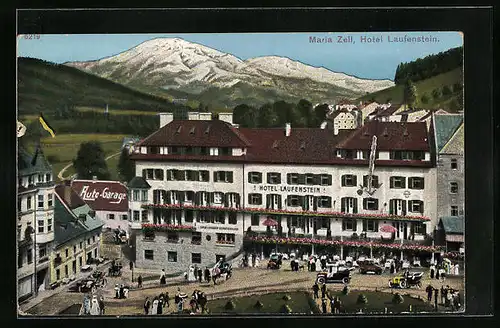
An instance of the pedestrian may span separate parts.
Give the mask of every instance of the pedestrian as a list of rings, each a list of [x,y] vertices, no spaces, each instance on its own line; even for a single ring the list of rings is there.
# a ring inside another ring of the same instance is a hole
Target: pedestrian
[[[101,312],[99,304],[99,300],[98,300],[96,295],[93,295],[91,303],[90,314],[94,316],[102,314],[101,313]]]
[[[316,271],[316,261],[315,263],[314,259],[310,260],[312,261],[311,266],[311,271],[314,272]]]
[[[208,283],[210,280],[210,272],[207,266],[204,271],[204,275],[205,281],[206,282]]]
[[[178,288],[178,291],[175,298],[175,304],[176,302],[178,312],[181,313],[183,309],[183,298],[181,297],[180,288]]]
[[[333,315],[335,312],[336,303],[335,302],[335,297],[328,298],[330,299],[330,310]]]
[[[307,262],[308,268],[308,272],[312,271],[311,270],[311,260],[310,258]]]
[[[321,287],[322,299],[324,299],[326,295],[326,284],[323,284]]]
[[[433,289],[432,285],[429,284],[426,288],[428,302],[431,302],[432,301],[432,297]]]
[[[165,269],[162,269],[162,271],[160,277],[160,285],[165,285],[166,283],[166,278]]]
[[[115,284],[115,289],[114,287],[115,293],[115,298],[118,299],[120,298],[120,294],[119,293],[120,289],[118,284]]]
[[[164,301],[162,296],[160,296],[158,302],[157,310],[157,314],[160,315],[163,313]]]
[[[159,300],[158,302],[158,297],[155,297],[153,300],[152,304],[151,315],[156,315],[158,312],[158,306]]]
[[[394,262],[391,262],[390,271],[391,274],[394,274],[395,272],[395,267]]]
[[[445,285],[441,286],[440,291],[441,300],[441,304],[445,305],[446,295],[446,291],[444,286]]]
[[[194,313],[192,314],[196,313],[197,303],[195,299],[193,299],[195,298],[191,299],[189,304],[191,309],[191,313]]]
[[[254,253],[253,252],[251,257],[252,263],[252,267],[255,267],[256,265],[256,254]]]
[[[137,279],[138,287],[138,288],[142,288],[142,281],[143,283],[142,278],[142,277],[140,274]]]
[[[433,262],[430,267],[430,278],[433,279],[435,274],[436,268]]]
[[[439,291],[436,287],[434,290],[434,302],[435,310],[437,313],[438,309],[438,295]]]
[[[198,268],[197,274],[199,282],[200,283],[202,283],[203,273],[202,269],[200,268],[202,267]]]
[[[168,308],[170,307],[170,300],[169,293],[167,292],[165,292],[165,296],[164,298],[167,309]]]
[[[83,301],[84,309],[84,315],[86,315],[90,314],[90,299],[89,295],[86,294],[84,298],[84,303]]]
[[[437,280],[440,280],[440,269],[437,269],[436,272],[435,276]]]
[[[99,299],[99,305],[101,313],[101,315],[104,315],[105,313],[105,309],[104,298],[102,295]]]
[[[313,286],[314,298],[315,299],[319,298],[318,294],[319,290],[319,287],[317,283],[316,282]]]
[[[144,304],[144,309],[145,315],[148,315],[149,314],[149,310],[151,306],[151,301],[150,303],[149,297],[147,297]]]
[[[446,306],[448,307],[452,307],[452,311],[453,309],[453,299],[454,291],[452,290],[447,290],[446,295]]]
[[[326,315],[327,311],[327,305],[325,299],[322,299],[322,309],[323,313],[325,313]]]
[[[442,271],[440,272],[441,280],[444,281],[445,281],[446,275],[446,271],[443,269],[445,268],[441,269]]]

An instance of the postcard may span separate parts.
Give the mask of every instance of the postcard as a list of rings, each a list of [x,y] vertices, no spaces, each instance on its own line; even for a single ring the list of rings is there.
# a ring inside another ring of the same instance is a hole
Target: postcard
[[[464,241],[465,211],[464,169],[463,36],[460,32],[331,32],[301,33],[99,34],[20,34],[17,38],[18,109],[17,114],[18,165],[17,188],[17,293],[19,315],[82,317],[260,315],[380,315],[462,313],[465,309]]]

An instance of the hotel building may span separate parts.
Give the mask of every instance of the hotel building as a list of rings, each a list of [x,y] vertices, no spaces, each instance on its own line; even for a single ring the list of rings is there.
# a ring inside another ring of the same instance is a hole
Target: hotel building
[[[367,122],[362,128],[355,130],[339,130],[337,135],[328,129],[314,128],[292,128],[289,124],[284,128],[255,129],[235,127],[230,114],[221,114],[217,120],[204,119],[190,114],[191,120],[173,120],[171,114],[160,114],[160,129],[140,142],[131,157],[135,162],[137,175],[128,185],[131,193],[137,195],[130,200],[131,228],[135,232],[136,267],[164,269],[171,273],[185,271],[189,265],[208,266],[223,256],[228,259],[240,254],[244,239],[250,243],[269,243],[269,228],[262,224],[270,219],[277,223],[272,232],[274,240],[279,237],[290,245],[304,243],[299,238],[335,241],[341,245],[352,239],[359,243],[371,244],[381,242],[384,238],[399,244],[411,245],[423,243],[436,224],[436,168],[431,158],[430,137],[425,123]],[[374,135],[377,140],[373,172],[369,174],[369,157]]]

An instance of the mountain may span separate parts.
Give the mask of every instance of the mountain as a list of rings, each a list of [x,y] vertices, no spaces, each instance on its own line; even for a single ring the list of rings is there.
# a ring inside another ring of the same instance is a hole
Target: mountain
[[[46,114],[52,113],[62,106],[92,106],[103,108],[108,104],[110,108],[161,112],[162,111],[175,111],[184,107],[173,103],[168,99],[144,93],[102,78],[65,65],[55,64],[37,59],[19,57],[18,62],[18,110],[20,115],[37,114],[42,111]]]
[[[113,56],[94,61],[64,63],[67,65],[134,88],[160,95],[174,90],[186,93],[190,100],[204,101],[214,105],[232,107],[244,100],[255,106],[278,100],[296,101],[304,97],[313,102],[332,102],[339,98],[356,98],[369,92],[373,92],[395,85],[391,80],[368,80],[330,71],[322,67],[314,67],[284,57],[270,56],[249,59],[244,61],[234,56],[199,44],[193,43],[177,38],[159,38],[144,42],[133,48]],[[249,89],[253,95],[248,96]]]

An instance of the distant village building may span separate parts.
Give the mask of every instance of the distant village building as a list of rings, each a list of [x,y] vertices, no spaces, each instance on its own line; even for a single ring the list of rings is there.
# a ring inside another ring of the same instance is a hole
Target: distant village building
[[[70,278],[74,277],[81,271],[82,267],[88,264],[94,259],[100,258],[100,241],[102,228],[104,224],[90,207],[78,195],[71,187],[68,180],[64,185],[58,185],[55,189],[56,193],[55,204],[55,245],[54,250],[51,255],[51,283],[69,282]]]
[[[337,110],[331,115],[330,120],[332,121],[333,125],[334,134],[338,134],[338,130],[352,130],[357,128],[360,126],[361,114],[358,110],[352,110],[350,111],[346,109],[340,109],[342,110]]]
[[[73,180],[71,183],[71,187],[87,205],[95,211],[97,216],[104,222],[104,228],[117,229],[118,227],[123,228],[128,226],[128,212],[129,208],[128,195],[128,191],[126,186],[120,182],[116,181],[90,180]]]
[[[440,218],[438,226],[436,228],[436,236],[435,240],[436,244],[445,246],[445,252],[461,252],[464,248],[465,219],[466,218],[462,215],[458,216],[445,216]]]
[[[163,269],[171,273],[186,271],[189,265],[208,266],[222,258],[229,260],[240,253],[245,239],[259,252],[270,252],[274,245],[261,244],[259,237],[269,233],[287,238],[290,247],[296,247],[293,237],[305,236],[315,239],[324,239],[328,236],[350,238],[365,233],[370,238],[391,238],[380,228],[389,224],[394,230],[393,237],[397,243],[421,243],[436,225],[436,171],[431,156],[430,137],[424,123],[400,123],[370,122],[358,130],[342,130],[336,135],[326,128],[294,128],[289,124],[282,128],[257,129],[236,127],[230,124],[229,115],[222,120],[200,120],[198,115],[189,113],[190,120],[160,120],[160,128],[142,141],[131,158],[136,163],[136,177],[128,184],[130,191],[131,228],[135,236],[136,266],[140,268]],[[378,137],[374,174],[368,187],[368,161],[374,135]],[[347,254],[350,246],[342,244]],[[267,226],[268,222],[276,222],[274,227]]]
[[[400,109],[402,105],[398,104],[382,104],[377,107],[376,107],[374,111],[367,115],[367,120],[370,121],[393,122],[399,122],[401,121],[401,117],[397,117],[393,114]]]
[[[18,300],[22,301],[35,295],[38,291],[49,287],[50,279],[49,256],[54,246],[54,185],[52,168],[44,156],[42,149],[39,144],[33,155],[27,152],[24,148],[20,147],[18,153],[17,213],[17,258]]]
[[[368,103],[360,105],[359,108],[361,110],[362,116],[362,123],[364,123],[369,114],[373,112],[376,108],[380,106],[380,104],[376,102],[370,102],[372,103]]]

